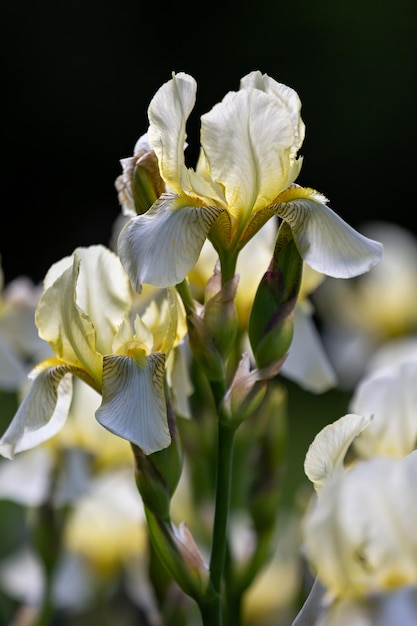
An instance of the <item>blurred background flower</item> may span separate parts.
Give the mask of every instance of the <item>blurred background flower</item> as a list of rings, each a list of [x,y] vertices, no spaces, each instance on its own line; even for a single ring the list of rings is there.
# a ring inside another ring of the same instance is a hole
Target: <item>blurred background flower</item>
[[[314,293],[313,299],[322,327],[323,342],[336,372],[341,386],[350,389],[360,379],[373,352],[382,344],[392,339],[414,335],[417,331],[417,300],[415,296],[415,290],[417,283],[417,239],[412,231],[392,222],[377,221],[362,225],[362,232],[381,241],[384,246],[384,259],[366,274],[354,279],[344,281],[328,278]]]

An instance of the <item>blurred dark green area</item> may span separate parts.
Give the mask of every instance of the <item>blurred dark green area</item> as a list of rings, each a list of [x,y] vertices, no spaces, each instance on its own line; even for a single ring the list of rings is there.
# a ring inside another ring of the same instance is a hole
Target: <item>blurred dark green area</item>
[[[176,71],[187,71],[198,81],[197,105],[188,123],[190,165],[197,154],[199,116],[220,100],[227,91],[238,88],[240,78],[255,68],[296,89],[302,100],[307,133],[303,148],[304,162],[299,182],[325,193],[334,209],[355,227],[370,219],[387,218],[414,228],[414,163],[417,60],[417,6],[410,0],[300,0],[296,2],[264,1],[255,3],[213,2],[206,6],[174,3],[160,4],[138,0],[101,1],[61,0],[3,2],[0,21],[2,70],[2,186],[4,223],[0,231],[0,251],[6,282],[23,273],[40,281],[52,262],[73,251],[76,246],[108,241],[111,227],[120,210],[113,183],[120,171],[119,159],[131,155],[136,140],[147,128],[146,110],[153,93]]]

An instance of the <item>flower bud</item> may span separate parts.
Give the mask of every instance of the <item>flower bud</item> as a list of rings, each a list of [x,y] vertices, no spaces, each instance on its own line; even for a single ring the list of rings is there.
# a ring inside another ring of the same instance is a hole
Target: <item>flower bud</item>
[[[281,496],[286,466],[286,455],[288,434],[287,429],[287,398],[285,390],[281,385],[273,384],[268,387],[267,394],[255,418],[258,424],[260,435],[253,447],[253,451],[255,462],[248,498],[248,507],[258,533],[267,532],[275,526],[278,504]],[[249,435],[253,438],[253,432]]]
[[[302,271],[302,259],[292,238],[291,230],[284,221],[279,230],[272,260],[257,289],[249,320],[249,336],[251,345],[258,367],[265,367],[278,360],[282,359],[287,354],[293,338],[293,313],[296,303],[301,283]]]
[[[170,499],[172,497],[176,489],[181,476],[183,465],[183,452],[173,409],[171,403],[168,403],[167,410],[167,415],[169,431],[171,436],[171,444],[167,447],[150,455],[155,467],[163,478],[167,486]]]
[[[193,356],[210,381],[219,381],[223,380],[225,373],[225,367],[224,360],[216,340],[208,325],[202,316],[197,312],[187,315],[187,320],[189,343]]]
[[[143,135],[136,143],[133,156],[122,160],[123,173],[117,177],[115,184],[118,194],[118,199],[126,215],[142,214],[146,212],[151,206],[165,190],[165,185],[160,174],[157,158],[155,153],[151,148],[147,140],[147,136]]]
[[[153,462],[153,454],[147,455],[138,447],[131,443],[134,454],[136,466],[135,478],[137,486],[145,506],[159,518],[163,520],[169,520],[170,516],[170,494],[168,486]],[[173,446],[172,442],[169,447]]]
[[[153,547],[158,557],[172,577],[183,591],[198,602],[207,596],[210,589],[210,572],[190,531],[184,523],[177,527],[170,522],[159,519],[150,511],[145,509],[146,513],[149,532]]]
[[[226,417],[228,422],[236,427],[256,410],[262,401],[265,395],[267,386],[266,381],[268,377],[263,375],[262,371],[257,369],[250,371],[249,355],[244,353],[239,363],[232,381],[222,401],[222,415]],[[274,376],[278,370],[274,370]]]
[[[221,286],[221,277],[220,273],[216,272],[208,282],[207,286],[206,293],[213,291],[213,287],[218,287],[217,291],[208,299],[204,306],[204,312],[203,317],[214,338],[220,352],[223,358],[227,357],[236,337],[237,329],[238,325],[236,308],[234,302],[236,294],[239,277],[236,275],[232,280],[228,281],[225,285]]]
[[[145,213],[157,199],[157,198],[153,182],[147,170],[142,166],[138,164],[135,168],[132,183],[132,189],[136,212],[139,214]]]

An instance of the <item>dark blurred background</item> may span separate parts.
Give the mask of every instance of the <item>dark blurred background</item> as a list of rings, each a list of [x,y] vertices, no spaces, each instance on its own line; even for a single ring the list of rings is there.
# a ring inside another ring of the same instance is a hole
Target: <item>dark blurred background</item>
[[[414,149],[416,143],[417,12],[413,0],[301,0],[295,1],[263,0],[248,5],[237,1],[165,5],[141,0],[22,0],[1,3],[2,100],[2,225],[0,231],[0,255],[6,283],[21,273],[40,281],[51,264],[80,245],[108,242],[112,225],[120,210],[113,182],[121,171],[119,159],[131,155],[136,140],[147,128],[146,108],[156,89],[176,71],[187,71],[198,81],[197,106],[188,126],[191,158],[198,142],[198,118],[231,90],[238,88],[240,77],[256,68],[298,90],[307,131],[303,149],[304,163],[299,182],[324,192],[334,210],[356,227],[368,220],[383,218],[414,228],[416,202],[414,192],[415,176]]]

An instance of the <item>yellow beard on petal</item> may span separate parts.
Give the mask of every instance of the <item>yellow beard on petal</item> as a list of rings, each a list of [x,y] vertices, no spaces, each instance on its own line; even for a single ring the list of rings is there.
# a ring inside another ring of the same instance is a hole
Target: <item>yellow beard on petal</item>
[[[145,367],[147,363],[148,352],[144,345],[137,342],[133,341],[123,347],[123,355],[127,356],[134,359],[140,367]]]

